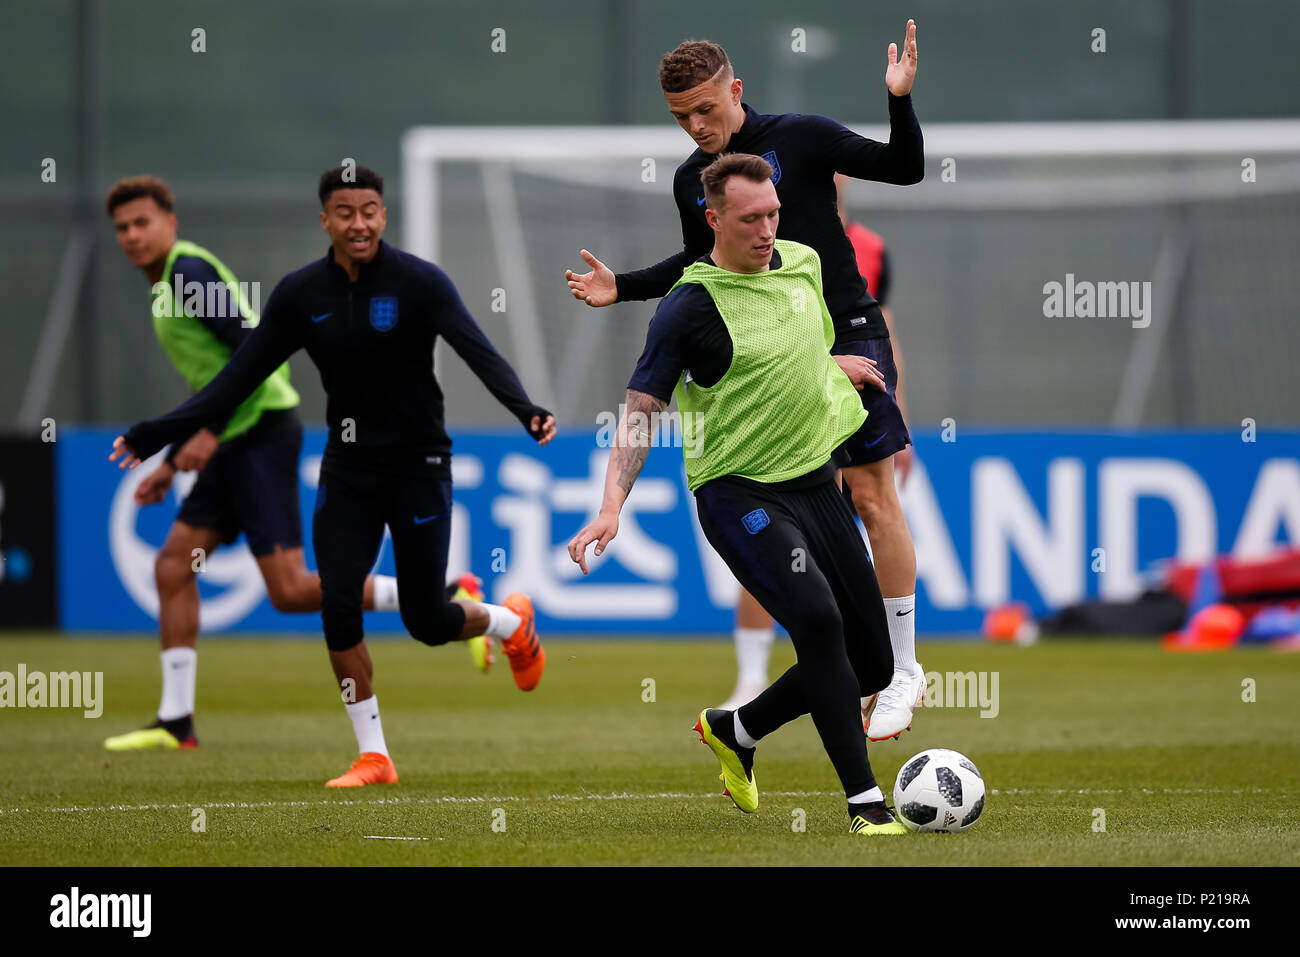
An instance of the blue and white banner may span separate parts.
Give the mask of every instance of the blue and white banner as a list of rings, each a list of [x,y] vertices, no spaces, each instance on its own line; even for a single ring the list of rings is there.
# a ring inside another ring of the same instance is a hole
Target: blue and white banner
[[[1038,613],[1089,597],[1126,598],[1141,590],[1144,573],[1169,558],[1199,561],[1217,553],[1263,555],[1280,543],[1300,544],[1300,433],[1222,431],[1133,433],[966,431],[947,442],[937,433],[917,435],[917,463],[901,496],[916,545],[918,576],[917,624],[922,634],[977,631],[987,607],[1023,599]],[[589,434],[563,436],[541,448],[515,430],[456,433],[453,466],[455,502],[448,574],[470,570],[484,579],[489,600],[500,601],[512,590],[531,594],[544,632],[630,634],[730,632],[737,585],[699,531],[679,449],[654,448],[625,508],[618,537],[585,578],[568,558],[566,543],[599,507],[608,452]],[[159,600],[153,582],[153,562],[193,476],[179,476],[166,502],[140,509],[131,498],[136,485],[156,463],[123,473],[106,461],[116,429],[65,429],[57,441],[60,624],[71,631],[154,631]],[[200,581],[204,630],[246,632],[317,631],[318,616],[281,614],[270,608],[256,564],[242,541],[209,557]],[[315,568],[310,542],[312,510],[325,434],[311,429],[304,440],[300,496],[308,568]],[[367,614],[367,632],[402,631],[397,614]],[[393,575],[391,548],[386,539],[376,570]]]

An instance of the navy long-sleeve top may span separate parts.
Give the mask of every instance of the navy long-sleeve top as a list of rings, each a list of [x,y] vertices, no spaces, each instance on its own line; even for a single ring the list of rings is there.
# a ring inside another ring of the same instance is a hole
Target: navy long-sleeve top
[[[335,260],[332,253],[282,278],[269,298],[258,326],[247,334],[222,371],[204,388],[169,414],[133,426],[123,438],[141,459],[230,412],[291,354],[304,347],[319,371],[327,397],[328,440],[325,461],[394,470],[419,469],[428,475],[430,464],[443,467],[449,476],[451,443],[445,427],[443,394],[433,373],[433,348],[439,335],[448,342],[502,404],[529,430],[532,416],[546,417],[547,411],[532,403],[511,366],[496,350],[469,313],[452,282],[439,267],[381,242],[374,259],[361,265],[356,283]]]
[[[879,308],[858,271],[853,249],[838,215],[834,173],[899,185],[917,184],[923,177],[924,154],[922,133],[909,94],[900,98],[889,94],[890,138],[888,144],[864,138],[828,117],[799,114],[764,115],[743,104],[745,120],[726,145],[725,152],[761,155],[774,166],[774,182],[781,205],[777,236],[813,247],[821,257],[825,300],[835,324],[837,342],[889,336]],[[715,240],[706,219],[700,172],[718,157],[697,148],[675,172],[673,190],[682,225],[683,250],[650,267],[616,275],[618,300],[644,300],[664,296],[691,262],[710,252]]]

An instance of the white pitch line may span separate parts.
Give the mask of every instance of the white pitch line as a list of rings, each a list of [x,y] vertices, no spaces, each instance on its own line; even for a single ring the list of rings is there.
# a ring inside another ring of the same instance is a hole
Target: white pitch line
[[[52,807],[21,807],[0,809],[0,816],[21,813],[72,813],[122,811],[188,810],[201,807],[207,809],[250,809],[304,807],[462,804],[495,804],[513,802],[552,801],[563,802],[678,799],[683,800],[714,799],[721,796],[721,792],[705,793],[671,792],[645,793],[620,792],[607,794],[553,794],[545,796],[441,796],[429,798],[402,797],[366,800],[272,801],[250,802],[199,802],[160,804]],[[826,796],[840,793],[828,791],[765,791],[769,796],[780,797]]]
[[[646,800],[716,800],[721,793],[662,792],[650,793],[617,792],[606,794],[554,794],[543,796],[441,796],[425,798],[400,797],[364,800],[273,801],[247,802],[196,802],[161,804],[46,807],[16,807],[0,810],[0,816],[28,813],[76,813],[122,811],[157,811],[201,808],[210,809],[253,809],[307,807],[466,804],[491,804],[533,802],[568,802]],[[1288,788],[1223,789],[1219,788],[1122,788],[997,789],[990,789],[991,795],[1026,795],[1179,794],[1239,794],[1290,793]],[[763,791],[769,797],[823,797],[840,795],[838,791]]]
[[[431,839],[427,837],[395,836],[369,835],[364,835],[363,839],[393,840],[398,841],[428,841]],[[440,841],[444,838],[435,838]]]
[[[990,793],[1000,795],[1070,794],[1091,795],[1132,793],[1149,794],[1236,794],[1289,793],[1287,788],[1277,788],[1225,789],[1219,788],[1136,788],[1096,789],[1013,789],[990,789]]]

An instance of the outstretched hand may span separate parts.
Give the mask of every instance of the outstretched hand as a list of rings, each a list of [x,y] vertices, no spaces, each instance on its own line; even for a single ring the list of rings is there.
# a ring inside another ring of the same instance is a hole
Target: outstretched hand
[[[571,559],[578,564],[584,575],[588,573],[586,557],[586,549],[592,542],[596,542],[595,556],[602,555],[610,542],[617,534],[619,526],[619,515],[601,512],[570,541],[568,548]]]
[[[113,451],[109,458],[110,462],[116,461],[121,457],[125,456],[119,465],[119,469],[134,469],[143,462],[126,443],[123,436],[118,436],[113,443]]]
[[[593,307],[607,306],[617,301],[617,288],[614,273],[603,263],[587,250],[583,249],[580,254],[584,261],[592,267],[590,271],[581,275],[566,269],[565,276],[573,296]]]
[[[535,415],[530,419],[529,430],[540,446],[550,442],[558,434],[554,416],[548,413],[543,421],[541,416]]]
[[[175,457],[175,466],[177,471],[202,471],[219,448],[219,437],[209,429],[205,428],[195,433],[180,449]]]
[[[165,498],[175,476],[176,470],[171,464],[165,462],[143,479],[136,488],[133,497],[136,504],[143,507],[148,505],[161,503]]]
[[[896,43],[889,43],[887,58],[887,66],[885,78],[887,87],[890,93],[896,96],[904,96],[911,91],[917,68],[916,24],[914,20],[909,19],[907,23],[902,58],[898,58],[898,48]]]

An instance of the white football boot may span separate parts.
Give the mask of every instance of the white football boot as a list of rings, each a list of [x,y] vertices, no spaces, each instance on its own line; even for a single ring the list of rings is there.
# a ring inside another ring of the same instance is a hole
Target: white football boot
[[[898,737],[902,731],[910,729],[915,708],[921,705],[926,684],[924,672],[919,665],[916,673],[895,671],[891,683],[875,696],[874,707],[864,706],[864,715],[868,720],[865,730],[869,740],[874,742]]]

